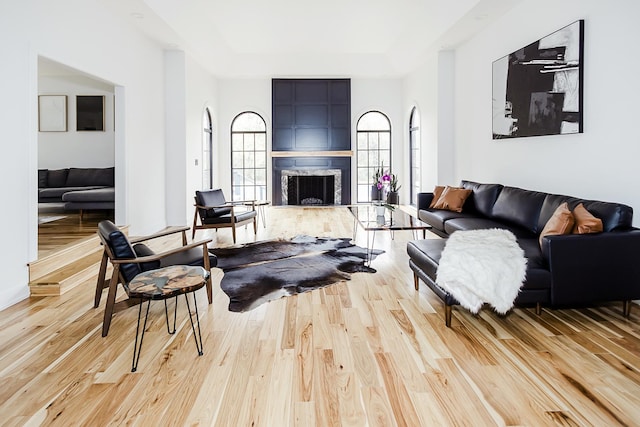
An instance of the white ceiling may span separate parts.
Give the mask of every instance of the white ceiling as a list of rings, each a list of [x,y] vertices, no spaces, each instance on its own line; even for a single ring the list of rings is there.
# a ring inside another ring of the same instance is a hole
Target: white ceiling
[[[415,69],[429,52],[452,48],[486,26],[521,0],[234,0],[101,0],[105,6],[166,48],[183,50],[218,77],[312,76],[400,77]]]

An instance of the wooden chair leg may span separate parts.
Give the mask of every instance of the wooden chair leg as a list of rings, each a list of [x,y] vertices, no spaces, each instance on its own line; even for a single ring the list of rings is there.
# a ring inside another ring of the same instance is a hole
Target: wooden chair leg
[[[236,241],[236,229],[235,224],[231,226],[232,232],[233,242],[235,245]]]
[[[451,327],[452,311],[452,306],[450,305],[445,305],[445,323],[446,327],[450,328]]]
[[[541,305],[538,301],[536,304],[535,311],[536,315],[541,315]]]
[[[94,308],[98,308],[101,298],[102,292],[105,286],[105,278],[108,261],[108,255],[106,251],[103,251],[103,254],[98,275],[94,299]]]
[[[419,279],[418,275],[414,272],[414,276],[413,274],[414,280],[414,284],[415,290],[419,290]]]
[[[623,301],[623,315],[625,318],[629,318],[630,316],[631,304],[631,300],[627,300]]]
[[[212,304],[213,300],[212,293],[212,281],[210,272],[211,270],[208,249],[206,244],[203,244],[204,269],[209,272],[209,276],[206,282],[206,288],[208,300],[209,304]]]
[[[257,235],[257,217],[258,216],[254,217],[253,222],[254,231],[254,235]]]
[[[119,264],[115,264],[113,274],[109,286],[109,290],[106,304],[105,309],[103,321],[102,336],[106,337],[108,333],[114,308],[117,290],[118,282],[119,268]]]

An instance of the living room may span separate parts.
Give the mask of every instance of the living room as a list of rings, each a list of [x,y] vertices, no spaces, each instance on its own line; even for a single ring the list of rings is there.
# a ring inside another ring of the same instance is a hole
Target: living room
[[[116,169],[116,224],[127,224],[131,235],[148,235],[167,226],[189,224],[193,213],[193,193],[202,183],[202,117],[205,106],[212,111],[217,172],[213,183],[226,190],[231,188],[229,126],[234,116],[243,111],[255,111],[271,123],[271,79],[286,77],[346,77],[351,79],[352,125],[367,110],[383,111],[392,122],[393,168],[402,181],[401,200],[409,200],[408,145],[409,116],[413,106],[418,108],[421,119],[422,190],[429,191],[437,184],[457,184],[463,179],[507,184],[542,191],[640,206],[640,194],[633,189],[640,149],[629,129],[637,110],[632,94],[640,89],[634,66],[640,61],[630,54],[630,41],[638,39],[640,30],[633,21],[640,11],[640,4],[632,0],[555,2],[542,0],[459,2],[440,24],[453,29],[425,42],[420,51],[406,50],[399,42],[391,59],[377,55],[340,56],[316,73],[304,74],[296,62],[322,65],[307,56],[288,63],[290,71],[257,76],[251,62],[237,62],[243,73],[213,72],[196,60],[193,51],[182,50],[177,36],[175,46],[157,43],[138,29],[140,18],[131,14],[142,13],[145,20],[155,19],[149,4],[159,9],[164,17],[171,16],[171,7],[159,1],[142,2],[70,1],[63,6],[42,0],[2,6],[0,33],[7,42],[0,47],[3,60],[2,86],[6,101],[1,107],[6,141],[2,165],[7,200],[11,200],[12,208],[4,213],[7,240],[14,247],[3,256],[5,280],[0,290],[0,309],[6,309],[29,298],[27,265],[37,257],[38,79],[38,61],[41,56],[113,84],[116,102],[115,113],[114,154]],[[584,132],[578,134],[496,140],[491,139],[491,62],[578,19],[585,19]],[[346,65],[359,62],[380,70],[378,76],[348,73]],[[407,62],[412,69],[404,74],[391,72]],[[130,9],[126,14],[109,2]],[[425,25],[434,22],[423,17]]]

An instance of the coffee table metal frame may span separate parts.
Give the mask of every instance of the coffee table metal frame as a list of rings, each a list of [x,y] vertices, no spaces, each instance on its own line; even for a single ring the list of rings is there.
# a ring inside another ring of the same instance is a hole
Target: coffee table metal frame
[[[374,247],[376,231],[390,231],[393,240],[395,231],[407,230],[411,230],[415,239],[419,238],[418,231],[422,230],[424,239],[426,236],[426,231],[432,228],[430,225],[423,222],[416,217],[399,208],[397,205],[387,205],[360,204],[356,205],[348,205],[347,208],[354,218],[353,242],[356,241],[358,225],[367,232],[367,258],[364,265],[370,265]]]

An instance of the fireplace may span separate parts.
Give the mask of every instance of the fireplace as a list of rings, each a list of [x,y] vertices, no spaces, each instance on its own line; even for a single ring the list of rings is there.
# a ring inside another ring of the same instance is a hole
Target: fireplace
[[[335,202],[334,192],[335,184],[335,177],[331,175],[310,176],[299,175],[287,177],[287,205],[333,205]]]
[[[324,170],[312,169],[307,170],[283,170],[281,173],[281,183],[282,205],[332,205],[341,200],[341,178],[342,172],[337,169],[328,169]]]

